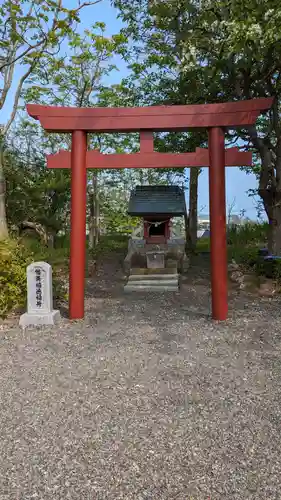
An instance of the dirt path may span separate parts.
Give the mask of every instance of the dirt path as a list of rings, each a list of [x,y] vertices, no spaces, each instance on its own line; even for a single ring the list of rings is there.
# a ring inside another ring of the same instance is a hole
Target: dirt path
[[[1,382],[0,389],[0,424],[1,428],[0,455],[0,500],[21,500],[108,500],[128,499],[139,500],[227,500],[265,500],[281,498],[281,457],[280,430],[281,396],[281,342],[280,299],[259,299],[243,294],[233,294],[230,301],[230,319],[223,325],[210,320],[210,297],[207,267],[193,268],[180,294],[152,295],[123,295],[121,269],[112,261],[99,270],[98,281],[88,283],[85,321],[71,323],[65,318],[59,328],[21,332],[17,327],[12,328],[1,338],[0,357]]]

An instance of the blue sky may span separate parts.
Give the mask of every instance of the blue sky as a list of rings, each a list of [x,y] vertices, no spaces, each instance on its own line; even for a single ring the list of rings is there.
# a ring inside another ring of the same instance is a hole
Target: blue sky
[[[232,213],[239,213],[243,208],[246,212],[246,215],[252,219],[256,218],[255,201],[247,195],[247,191],[256,187],[257,183],[254,175],[248,174],[236,167],[226,168],[226,191],[227,207],[236,202]],[[103,0],[98,4],[84,9],[81,13],[81,25],[80,30],[83,30],[98,21],[106,23],[108,35],[117,34],[122,26],[121,20],[117,18],[117,11],[111,5],[109,0]],[[208,213],[209,209],[208,180],[208,169],[204,169],[199,178],[199,196],[198,209],[204,213]],[[119,70],[112,73],[105,83],[116,83],[122,79],[127,73],[125,64],[119,59],[117,61]],[[4,109],[1,113],[0,123],[5,120],[11,108],[11,100],[8,100]],[[66,0],[65,5],[70,8],[78,4],[73,0]],[[19,77],[21,73],[17,72],[16,75]]]

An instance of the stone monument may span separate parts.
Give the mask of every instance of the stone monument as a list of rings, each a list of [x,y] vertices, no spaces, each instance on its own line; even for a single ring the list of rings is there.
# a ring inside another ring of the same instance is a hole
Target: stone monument
[[[30,264],[27,268],[27,312],[20,317],[19,325],[23,327],[31,325],[52,325],[57,324],[60,319],[60,312],[57,310],[53,310],[52,276],[52,268],[47,262],[37,262]]]

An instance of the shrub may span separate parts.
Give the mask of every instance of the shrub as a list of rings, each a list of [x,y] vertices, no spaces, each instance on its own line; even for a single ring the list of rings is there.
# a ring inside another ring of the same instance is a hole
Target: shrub
[[[241,245],[242,246],[229,246],[228,249],[228,259],[230,262],[233,258],[238,264],[242,264],[245,268],[250,268],[252,269],[256,267],[258,259],[258,250],[257,246],[247,246],[245,247]]]
[[[262,276],[280,281],[281,281],[281,260],[279,259],[266,259],[266,260],[261,257],[259,257],[256,265],[257,273]]]
[[[0,242],[0,317],[5,318],[9,312],[24,307],[26,300],[26,267],[33,261],[33,256],[26,247],[16,240],[5,240]]]
[[[228,243],[235,246],[240,245],[250,245],[262,243],[267,241],[268,223],[261,223],[251,224],[247,223],[241,226],[237,226],[233,225],[227,228],[227,235]]]
[[[23,309],[26,303],[27,292],[26,273],[26,267],[31,263],[35,261],[46,261],[53,267],[53,295],[54,301],[67,300],[67,288],[65,285],[65,273],[68,269],[68,260],[69,248],[50,249],[41,245],[40,243],[32,238],[21,240],[11,239],[0,242],[0,317],[5,318],[9,313]]]
[[[250,270],[254,271],[258,276],[262,276],[276,280],[281,281],[281,259],[266,259],[261,255],[259,255],[258,248],[255,246],[247,246],[245,247],[233,247],[228,249],[229,260],[233,259],[239,264],[243,266],[245,270]]]

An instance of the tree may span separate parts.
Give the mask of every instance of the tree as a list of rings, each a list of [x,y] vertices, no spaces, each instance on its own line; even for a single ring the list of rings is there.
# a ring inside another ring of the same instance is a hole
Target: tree
[[[5,182],[3,169],[5,144],[9,130],[14,120],[18,110],[22,91],[27,80],[38,67],[45,56],[53,57],[60,49],[62,41],[66,39],[75,40],[75,26],[80,22],[79,13],[85,7],[99,3],[102,0],[97,0],[81,3],[79,0],[77,8],[71,9],[65,8],[62,4],[62,0],[49,1],[43,0],[32,2],[25,0],[4,0],[0,7],[0,47],[1,51],[0,66],[0,71],[2,82],[0,93],[0,109],[3,109],[8,97],[12,100],[12,110],[5,123],[1,125],[0,136],[0,239],[6,238],[8,234],[5,205]],[[16,83],[16,91],[13,90]]]
[[[101,93],[106,94],[106,88],[104,88],[104,80],[113,70],[117,70],[116,65],[112,63],[113,56],[124,51],[125,37],[118,34],[109,37],[105,36],[106,25],[97,21],[91,28],[84,31],[83,35],[76,34],[72,39],[69,45],[70,50],[67,56],[62,56],[55,58],[45,55],[40,65],[28,81],[28,86],[25,92],[25,100],[45,104],[64,106],[87,107],[97,105]],[[89,240],[91,247],[98,242],[99,228],[99,218],[98,173],[95,169],[90,175],[88,186],[90,235]],[[99,136],[88,135],[88,146],[92,149],[103,149],[103,139]],[[65,142],[65,147],[70,148],[69,136]]]
[[[204,0],[199,6],[193,20],[192,35],[186,29],[183,41],[184,50],[189,57],[193,54],[197,65],[204,59],[206,94],[210,101],[246,99],[257,97],[274,96],[275,100],[272,111],[258,121],[257,125],[250,128],[231,135],[232,140],[242,139],[247,147],[251,147],[258,156],[257,160],[259,168],[259,181],[258,192],[262,199],[270,223],[269,242],[269,248],[273,254],[280,254],[281,250],[281,123],[280,119],[281,71],[280,17],[281,13],[280,5],[274,0],[269,0],[262,2],[255,0],[243,5],[238,0],[231,2],[208,0]]]
[[[170,42],[169,49],[171,54],[177,53],[180,46],[180,60],[182,80],[189,94],[189,103],[214,102],[270,96],[276,97],[272,112],[259,120],[257,126],[228,135],[229,140],[235,142],[239,139],[243,141],[245,146],[253,149],[257,158],[255,168],[258,172],[259,182],[258,192],[262,199],[270,223],[269,246],[272,253],[281,253],[281,145],[280,98],[281,86],[280,63],[281,59],[280,28],[281,7],[276,0],[253,0],[247,3],[236,0],[231,2],[224,0],[188,0],[169,0],[162,2],[141,0],[141,2],[121,0],[115,2],[122,10],[123,19],[128,23],[131,36],[140,40],[140,33],[146,41],[150,41],[150,49],[154,46],[160,53],[165,39]],[[158,64],[159,56],[156,50],[149,50],[150,55]],[[199,94],[194,89],[195,84],[200,90],[201,100],[197,98]],[[176,30],[177,38],[170,38],[170,33]],[[165,50],[159,58],[165,59],[167,55]],[[138,47],[138,52],[142,53],[142,43]]]
[[[234,197],[231,202],[228,203],[227,210],[227,225],[230,226],[232,222],[232,220],[234,213],[233,213],[236,206],[236,197]]]
[[[38,124],[30,120],[22,119],[11,128],[9,145],[5,159],[4,170],[7,181],[6,204],[8,225],[14,229],[21,228],[23,223],[25,227],[42,227],[46,234],[46,238],[51,242],[59,230],[63,228],[68,221],[70,208],[70,172],[61,170],[48,171],[45,164],[44,147],[52,151],[52,136],[47,136]]]
[[[170,105],[179,104],[200,103],[204,102],[204,71],[200,66],[187,68],[182,38],[185,28],[190,16],[186,1],[168,2],[152,2],[147,0],[135,1],[118,0],[114,3],[120,10],[120,15],[127,24],[123,32],[133,40],[131,53],[128,55],[132,62],[131,66],[135,76],[134,82],[138,90],[143,96],[143,104],[166,104]],[[189,196],[189,216],[186,220],[186,233],[190,251],[193,250],[197,241],[197,212],[198,190],[198,178],[200,170],[190,169]],[[174,135],[174,140],[169,145],[171,151],[193,151],[197,147],[206,145],[206,134],[194,132]]]

